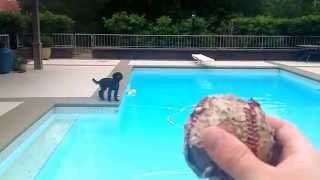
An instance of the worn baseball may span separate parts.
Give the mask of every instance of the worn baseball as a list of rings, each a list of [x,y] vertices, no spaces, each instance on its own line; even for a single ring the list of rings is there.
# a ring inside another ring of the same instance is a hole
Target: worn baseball
[[[218,180],[231,180],[233,179],[215,164],[211,159],[204,149],[200,137],[201,130],[211,126],[217,126],[222,128],[236,137],[249,147],[249,148],[258,158],[267,163],[271,163],[273,156],[273,150],[275,145],[274,130],[268,123],[266,120],[266,116],[257,102],[253,100],[245,101],[233,95],[218,95],[216,96],[209,96],[203,99],[195,108],[185,126],[185,157],[188,164],[193,171],[201,178],[208,178]]]

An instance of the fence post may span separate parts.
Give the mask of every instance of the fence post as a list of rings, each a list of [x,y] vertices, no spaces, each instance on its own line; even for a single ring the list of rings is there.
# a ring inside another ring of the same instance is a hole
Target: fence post
[[[73,44],[74,42],[73,47],[75,50],[77,47],[77,34],[75,34],[77,33],[73,34]]]
[[[8,33],[6,37],[7,37],[7,43],[6,41],[7,45],[7,48],[10,48],[10,37]]]
[[[19,48],[19,35],[20,34],[16,33],[16,40],[15,44],[16,42],[16,47]]]
[[[95,36],[93,35],[91,35],[90,38],[91,42],[90,47],[95,47],[95,38],[94,40]]]

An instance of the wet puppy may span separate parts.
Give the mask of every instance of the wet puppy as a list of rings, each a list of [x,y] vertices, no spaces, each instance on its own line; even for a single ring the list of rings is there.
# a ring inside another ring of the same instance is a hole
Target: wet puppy
[[[116,101],[120,101],[118,100],[118,96],[119,84],[120,82],[123,78],[123,74],[119,72],[117,72],[112,75],[112,78],[104,78],[98,81],[93,78],[94,79],[92,79],[94,83],[100,86],[99,96],[101,100],[105,100],[104,98],[104,94],[106,90],[108,90],[107,95],[108,93],[108,101],[111,101],[111,95],[112,91],[114,91],[114,95],[113,93],[114,99]]]

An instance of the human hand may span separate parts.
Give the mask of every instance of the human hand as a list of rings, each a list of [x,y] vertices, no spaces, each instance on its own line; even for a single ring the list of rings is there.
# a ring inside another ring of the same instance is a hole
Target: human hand
[[[271,126],[275,128],[275,136],[283,148],[279,163],[275,166],[268,165],[257,158],[242,142],[232,135],[220,128],[216,127],[209,127],[202,132],[201,137],[202,142],[207,152],[212,159],[224,170],[236,180],[296,180],[320,180],[320,152],[316,150],[314,146],[300,133],[298,129],[288,122],[272,117],[267,117],[267,119],[271,125]]]

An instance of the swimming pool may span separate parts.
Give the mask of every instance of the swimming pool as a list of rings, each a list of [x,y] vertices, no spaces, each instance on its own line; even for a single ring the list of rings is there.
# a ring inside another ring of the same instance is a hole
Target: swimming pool
[[[133,70],[131,78],[127,88],[127,94],[124,98],[119,109],[102,107],[96,108],[57,108],[53,110],[40,120],[37,129],[31,138],[27,138],[19,148],[15,148],[15,152],[0,165],[0,179],[29,179],[44,180],[81,179],[150,180],[176,179],[193,180],[197,178],[186,165],[182,151],[183,143],[183,124],[188,117],[194,105],[204,96],[212,94],[231,93],[247,99],[252,97],[259,101],[266,112],[289,120],[296,124],[315,145],[320,149],[320,135],[318,131],[320,124],[318,119],[320,112],[320,83],[277,69],[261,69],[255,70],[237,69],[150,69],[137,68]]]

